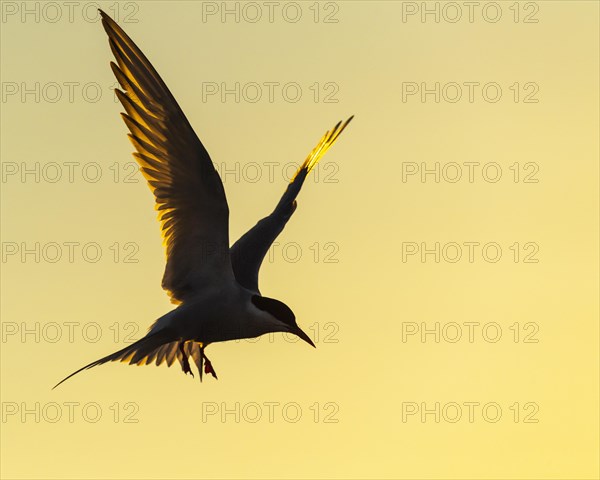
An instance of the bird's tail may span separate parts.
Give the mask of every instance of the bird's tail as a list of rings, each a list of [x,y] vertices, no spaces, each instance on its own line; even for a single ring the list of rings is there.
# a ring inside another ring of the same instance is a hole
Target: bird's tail
[[[353,115],[344,122],[339,121],[331,131],[327,131],[310,153],[289,183],[293,183],[295,179],[301,172],[305,172],[305,175],[309,173],[312,169],[336,141],[339,136],[350,122],[353,118]]]
[[[158,366],[165,360],[170,367],[177,355],[177,350],[178,342],[173,336],[169,329],[163,329],[154,333],[148,334],[143,338],[120,350],[112,354],[95,361],[79,369],[66,377],[54,386],[53,389],[57,387],[71,377],[84,370],[109,362],[116,361],[127,362],[131,365],[135,364],[138,365],[149,364],[155,359]]]

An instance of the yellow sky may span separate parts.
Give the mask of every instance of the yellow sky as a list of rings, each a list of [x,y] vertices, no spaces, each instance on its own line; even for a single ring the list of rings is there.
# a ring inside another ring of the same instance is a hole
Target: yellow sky
[[[484,2],[473,8],[466,2],[254,2],[98,2],[130,34],[164,78],[221,171],[229,203],[232,242],[274,207],[295,167],[333,123],[354,114],[355,119],[303,187],[294,216],[265,261],[260,279],[263,293],[288,303],[318,349],[279,335],[209,346],[208,353],[221,379],[186,379],[179,368],[129,367],[113,363],[82,373],[53,392],[49,389],[66,374],[141,337],[152,322],[172,307],[159,285],[165,262],[151,194],[132,164],[131,150],[112,90],[111,53],[92,3],[2,2],[1,63],[2,248],[1,475],[10,478],[598,478],[598,4],[594,2]]]

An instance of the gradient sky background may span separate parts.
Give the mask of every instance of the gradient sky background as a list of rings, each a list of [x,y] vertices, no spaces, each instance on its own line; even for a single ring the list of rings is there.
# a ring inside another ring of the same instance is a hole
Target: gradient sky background
[[[159,286],[165,261],[151,195],[138,172],[129,177],[133,157],[112,91],[111,52],[92,3],[64,4],[24,3],[33,12],[23,16],[23,2],[2,2],[1,64],[2,246],[1,465],[3,478],[598,478],[598,13],[597,1],[500,2],[500,20],[494,7],[476,8],[471,22],[467,5],[458,1],[462,17],[444,3],[427,3],[441,15],[421,17],[420,2],[301,2],[281,2],[270,23],[267,4],[258,1],[262,19],[254,7],[228,2],[241,16],[221,15],[221,2],[98,2],[125,28],[163,76],[216,163],[232,172],[223,177],[229,202],[232,242],[273,208],[285,186],[286,164],[301,162],[327,128],[354,113],[356,117],[300,193],[298,209],[261,272],[262,293],[285,301],[318,345],[316,350],[278,335],[211,346],[208,351],[221,380],[185,378],[179,368],[106,365],[83,373],[54,391],[49,388],[74,369],[122,347],[129,332],[136,338],[172,306]],[[439,81],[441,97],[402,94],[414,84],[432,89]],[[437,164],[444,175],[440,180],[403,173]],[[413,246],[433,248],[439,241],[442,256],[403,255]],[[207,94],[212,86],[232,88],[239,82],[241,98]],[[482,244],[499,244],[503,255],[495,264],[482,254]],[[437,325],[443,335],[421,337],[421,329]],[[461,166],[463,177],[453,184],[453,162]],[[471,103],[465,82],[478,82]],[[465,242],[478,242],[471,263]],[[455,103],[453,82],[461,86],[463,97]],[[468,161],[477,163],[472,183],[468,178]],[[462,258],[453,264],[456,243],[462,247]],[[440,416],[420,414],[438,404]],[[499,85],[503,97],[493,103],[494,85]],[[268,100],[268,82],[275,82],[273,102]],[[457,323],[463,336],[453,343]],[[263,97],[254,103],[257,83]],[[503,177],[490,182],[499,167]]]

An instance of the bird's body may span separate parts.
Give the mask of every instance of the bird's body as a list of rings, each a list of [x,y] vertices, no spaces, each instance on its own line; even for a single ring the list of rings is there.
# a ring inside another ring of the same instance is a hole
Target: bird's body
[[[261,295],[258,284],[258,273],[265,255],[296,209],[296,198],[309,172],[335,141],[352,118],[325,134],[300,167],[273,212],[261,220],[230,248],[228,229],[229,211],[222,182],[206,150],[196,135],[170,91],[149,61],[130,38],[108,15],[100,11],[111,49],[117,61],[111,67],[122,89],[114,90],[127,113],[121,114],[130,131],[129,137],[136,149],[134,155],[154,195],[167,256],[167,262],[162,284],[177,307],[155,321],[143,338],[114,353],[89,364],[63,379],[58,385],[82,370],[111,361],[119,361],[140,365],[154,363],[172,365],[177,358],[185,373],[192,373],[188,359],[193,358],[202,380],[202,373],[217,374],[203,351],[208,344],[230,340],[256,337],[271,332],[291,332],[314,346],[310,339],[297,325],[293,311],[282,302]]]
[[[253,338],[274,331],[287,331],[284,324],[273,319],[272,315],[256,307],[251,298],[256,295],[233,281],[228,285],[219,285],[211,286],[198,295],[190,299],[165,315],[161,317],[153,324],[148,333],[152,334],[167,329],[171,331],[177,340],[198,342],[206,345],[213,343],[246,338]]]

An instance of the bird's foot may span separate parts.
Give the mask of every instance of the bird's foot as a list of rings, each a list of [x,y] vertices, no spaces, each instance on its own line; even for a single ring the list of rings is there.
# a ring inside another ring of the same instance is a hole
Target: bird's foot
[[[210,374],[216,379],[218,379],[216,372],[213,367],[212,364],[208,358],[204,355],[205,364],[204,365],[204,371],[206,374]]]

